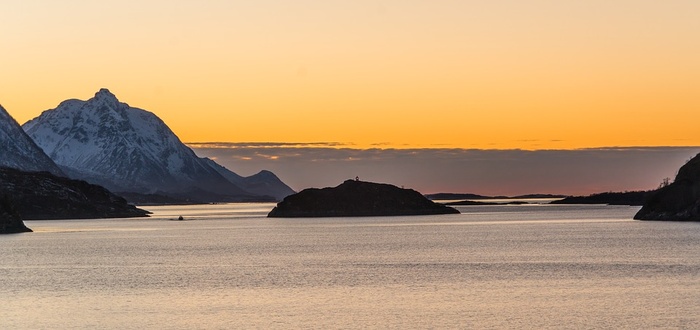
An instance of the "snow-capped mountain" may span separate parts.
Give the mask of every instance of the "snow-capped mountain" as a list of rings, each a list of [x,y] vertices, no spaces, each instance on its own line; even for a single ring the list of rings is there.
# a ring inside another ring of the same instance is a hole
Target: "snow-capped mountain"
[[[205,160],[199,157],[188,147],[184,145],[162,120],[152,113],[120,102],[108,89],[101,89],[94,97],[86,101],[74,99],[63,101],[57,108],[45,111],[40,116],[22,125],[25,131],[69,176],[100,184],[115,192],[134,192],[144,194],[160,194],[201,201],[228,201],[269,199],[243,189],[225,178]]]
[[[13,168],[25,171],[33,172],[40,171],[47,171],[59,176],[65,176],[59,168],[34,142],[22,129],[12,116],[0,105],[0,166]]]

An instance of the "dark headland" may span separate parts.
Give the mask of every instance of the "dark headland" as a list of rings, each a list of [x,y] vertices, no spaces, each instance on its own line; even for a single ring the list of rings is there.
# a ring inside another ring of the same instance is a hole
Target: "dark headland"
[[[148,216],[149,212],[128,204],[124,198],[117,196],[100,186],[81,181],[56,176],[48,172],[27,172],[0,166],[0,195],[10,196],[12,206],[23,220],[52,219],[78,219],[101,218],[141,217]]]
[[[459,210],[431,201],[415,190],[400,188],[392,185],[353,180],[347,180],[338,186],[331,188],[310,188],[286,197],[269,213],[267,217],[346,217],[379,216],[430,215],[441,214],[458,214]]]
[[[662,187],[649,197],[640,210],[634,217],[634,219],[641,220],[659,220],[682,221],[700,221],[700,154],[698,154],[679,169],[678,173],[674,181],[666,186]]]
[[[32,230],[26,227],[21,218],[19,214],[15,208],[12,202],[8,196],[0,196],[0,234],[9,234],[25,232],[32,232]]]

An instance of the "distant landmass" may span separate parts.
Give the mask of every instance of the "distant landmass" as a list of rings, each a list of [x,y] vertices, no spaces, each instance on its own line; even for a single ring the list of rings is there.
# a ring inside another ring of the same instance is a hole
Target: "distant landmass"
[[[594,204],[623,205],[640,206],[654,193],[654,189],[649,191],[611,192],[598,193],[585,196],[573,196],[549,194],[530,194],[514,196],[488,196],[466,193],[439,193],[426,195],[426,197],[432,200],[457,200],[457,201],[445,203],[445,205],[457,206],[482,205],[513,205],[528,204],[521,199],[558,199],[548,203],[553,204]],[[488,201],[493,199],[504,200],[502,201]]]
[[[351,180],[347,180],[338,186],[331,188],[324,188],[320,189],[314,188],[306,189],[298,193],[288,196],[282,201],[269,213],[267,217],[345,217],[423,215],[440,214],[459,214],[458,210],[429,200],[415,190],[399,188],[393,185]]]
[[[13,206],[23,220],[53,219],[115,218],[130,217],[145,217],[150,213],[129,204],[125,199],[110,192],[105,188],[79,180],[75,180],[56,176],[48,172],[27,172],[0,166],[0,195],[10,196]]]
[[[463,201],[450,202],[444,203],[444,205],[453,206],[470,206],[493,205],[520,205],[529,204],[528,202],[522,201],[515,201],[493,202],[480,201],[466,200],[461,200]]]
[[[45,111],[39,116],[24,124],[23,129],[44,152],[70,177],[102,185],[114,192],[129,197],[167,196],[172,200],[202,202],[276,201],[294,192],[273,174],[266,172],[248,178],[239,176],[217,164],[212,160],[200,158],[176,136],[164,122],[154,114],[145,110],[131,107],[121,102],[108,89],[100,89],[94,97],[86,101],[74,99],[63,101],[57,108]]]
[[[655,191],[652,190],[648,191],[615,192],[607,192],[594,194],[586,196],[572,196],[550,202],[550,204],[596,204],[619,205],[641,206]]]
[[[493,199],[536,199],[559,198],[569,197],[565,195],[543,194],[532,194],[512,196],[489,196],[467,193],[436,193],[434,194],[429,194],[425,195],[428,199],[433,200],[470,200]]]
[[[700,221],[700,154],[698,154],[680,168],[673,182],[660,188],[646,200],[643,206],[634,217],[634,219],[641,220],[658,220],[681,221]]]
[[[263,170],[253,175],[246,177],[241,176],[208,158],[203,158],[204,161],[226,179],[240,187],[246,191],[259,196],[271,196],[274,200],[279,201],[285,197],[294,193],[292,189],[283,182],[271,171]]]

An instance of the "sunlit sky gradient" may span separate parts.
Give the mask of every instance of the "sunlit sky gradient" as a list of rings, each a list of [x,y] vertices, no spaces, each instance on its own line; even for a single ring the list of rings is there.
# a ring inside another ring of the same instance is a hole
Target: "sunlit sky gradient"
[[[355,0],[304,1],[300,0],[212,1],[141,0],[103,1],[75,0],[5,0],[1,2],[0,102],[21,124],[68,98],[89,99],[100,87],[107,87],[123,101],[158,114],[186,142],[222,141],[339,142],[361,148],[375,146],[406,148],[421,147],[559,149],[607,146],[700,146],[700,134],[696,134],[700,107],[700,0],[467,1]]]

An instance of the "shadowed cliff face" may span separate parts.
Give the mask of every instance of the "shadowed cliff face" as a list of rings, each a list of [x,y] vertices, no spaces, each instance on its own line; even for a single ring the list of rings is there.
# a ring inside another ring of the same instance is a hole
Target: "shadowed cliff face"
[[[26,232],[32,232],[32,230],[26,227],[20,217],[19,213],[18,213],[9,197],[0,195],[0,234],[6,234]]]
[[[660,220],[683,221],[700,221],[700,154],[698,154],[687,163],[681,167],[673,183],[660,189],[650,197],[639,212],[633,218],[640,220]]]
[[[337,217],[370,216],[412,215],[444,214],[459,213],[456,209],[432,202],[415,190],[399,188],[392,185],[349,180],[336,187],[319,189],[311,188],[287,197],[281,202],[269,213],[267,217]]]

